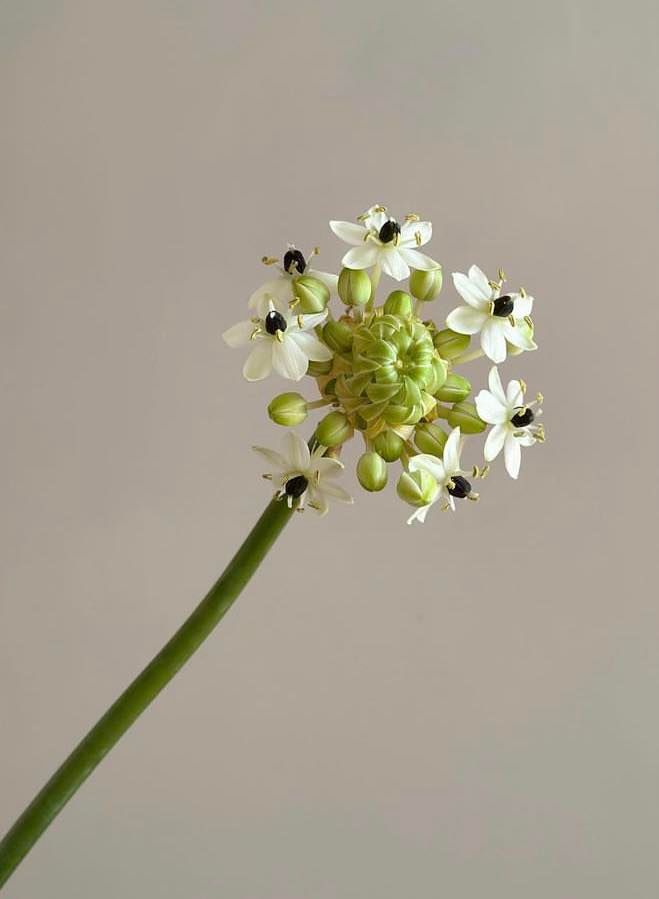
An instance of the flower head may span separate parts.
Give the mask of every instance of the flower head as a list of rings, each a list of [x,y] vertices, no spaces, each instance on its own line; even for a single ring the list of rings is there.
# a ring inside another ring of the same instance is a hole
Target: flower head
[[[333,481],[342,471],[344,466],[339,460],[325,455],[326,448],[320,445],[311,453],[306,442],[293,432],[288,432],[284,437],[282,453],[254,445],[253,450],[263,457],[272,467],[272,471],[264,476],[277,486],[277,496],[285,500],[291,508],[294,501],[298,500],[298,508],[311,507],[322,516],[327,513],[330,499],[352,504],[353,499],[343,488]]]
[[[460,468],[460,458],[462,447],[462,440],[460,428],[456,427],[451,432],[444,447],[441,460],[436,455],[424,454],[414,455],[409,462],[409,472],[423,471],[432,476],[437,484],[438,490],[431,502],[416,509],[408,520],[408,525],[417,520],[424,522],[428,510],[436,501],[441,500],[443,510],[450,509],[455,512],[455,499],[477,499],[479,495],[472,491],[471,483],[464,476],[471,473]]]
[[[521,461],[521,446],[527,447],[545,439],[543,426],[535,423],[535,419],[542,413],[542,409],[535,408],[542,400],[540,393],[534,402],[528,404],[524,402],[525,385],[519,380],[511,380],[504,391],[497,367],[493,366],[489,374],[489,390],[482,389],[475,399],[476,407],[480,418],[493,426],[487,437],[483,453],[487,462],[493,461],[503,449],[506,470],[513,479],[518,477]]]
[[[330,227],[339,238],[353,247],[342,258],[343,265],[351,269],[366,269],[379,265],[384,273],[399,281],[410,276],[410,268],[431,271],[441,268],[438,263],[418,250],[430,240],[432,233],[432,223],[420,220],[418,215],[408,214],[401,223],[388,214],[386,207],[377,204],[358,217],[357,223],[341,221],[330,221]]]
[[[447,317],[446,322],[449,328],[459,333],[469,335],[480,333],[482,351],[494,362],[499,364],[507,358],[507,343],[522,350],[532,350],[537,348],[531,336],[532,332],[530,316],[534,300],[524,292],[501,294],[504,278],[501,272],[499,282],[490,282],[478,266],[472,265],[467,275],[457,272],[453,274],[453,283],[466,304],[455,308]]]

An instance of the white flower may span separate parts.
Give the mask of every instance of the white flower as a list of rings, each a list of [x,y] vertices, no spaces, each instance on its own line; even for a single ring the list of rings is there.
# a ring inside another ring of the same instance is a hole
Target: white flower
[[[521,350],[536,350],[536,345],[529,335],[529,329],[520,326],[530,316],[534,299],[523,292],[501,295],[503,279],[497,284],[490,282],[480,268],[472,264],[467,275],[453,272],[454,285],[466,304],[456,308],[447,317],[446,321],[449,328],[459,333],[472,335],[480,332],[481,345],[484,353],[495,363],[504,362],[507,354],[506,341]]]
[[[296,316],[285,303],[270,295],[259,303],[259,315],[249,320],[238,323],[223,333],[223,339],[230,347],[253,346],[243,368],[243,374],[247,381],[256,381],[267,377],[273,369],[285,378],[298,381],[306,374],[310,361],[329,361],[333,356],[332,351],[313,333],[313,329],[325,320],[327,312]]]
[[[399,281],[409,277],[411,268],[429,271],[439,268],[439,264],[418,249],[430,240],[432,233],[432,223],[419,220],[418,216],[409,214],[401,225],[387,213],[386,207],[376,205],[358,217],[358,224],[341,221],[330,221],[330,227],[339,238],[352,246],[342,259],[343,266],[353,269],[366,269],[379,264],[384,273]]]
[[[281,498],[285,497],[290,508],[295,500],[299,500],[298,508],[304,508],[305,504],[322,515],[327,514],[329,498],[352,504],[353,498],[341,487],[333,481],[345,467],[339,460],[324,455],[326,448],[319,445],[312,454],[305,441],[295,433],[289,431],[284,437],[282,453],[256,446],[252,448],[273,466],[273,471],[266,476],[278,487],[277,496]]]
[[[482,389],[475,398],[475,402],[479,417],[484,421],[495,426],[489,432],[484,449],[484,455],[487,462],[493,461],[503,449],[506,470],[513,479],[518,477],[521,460],[521,446],[527,447],[544,440],[544,431],[541,425],[533,424],[534,420],[543,411],[539,408],[534,412],[532,407],[543,401],[540,394],[533,403],[524,404],[525,385],[520,380],[511,380],[504,391],[497,367],[493,366],[489,374],[489,390]]]
[[[337,291],[338,276],[311,268],[302,253],[293,244],[289,244],[281,266],[276,266],[280,273],[277,277],[266,282],[251,295],[248,304],[262,318],[267,314],[270,299],[276,304],[293,305],[295,301],[295,279],[303,274],[314,278],[325,284],[332,295],[336,295]],[[269,265],[275,265],[278,259],[270,257],[264,257],[263,261]],[[319,251],[315,248],[308,256],[309,261]]]
[[[410,471],[424,470],[434,477],[440,489],[432,502],[415,510],[408,520],[409,525],[415,520],[424,522],[428,510],[438,499],[442,501],[442,510],[450,509],[455,512],[455,498],[463,498],[478,499],[478,494],[472,492],[471,485],[463,475],[470,474],[460,468],[460,458],[462,443],[460,428],[456,427],[451,432],[444,447],[442,459],[430,454],[419,454],[411,458],[408,466]]]

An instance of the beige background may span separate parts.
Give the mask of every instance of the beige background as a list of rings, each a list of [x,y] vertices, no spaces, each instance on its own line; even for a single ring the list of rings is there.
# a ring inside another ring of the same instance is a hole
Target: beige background
[[[258,258],[290,241],[322,247],[326,266],[337,265],[342,249],[326,227],[328,218],[351,218],[374,201],[429,215],[436,226],[430,250],[448,270],[502,266],[535,294],[539,350],[506,368],[545,393],[549,443],[525,454],[521,480],[513,484],[498,465],[480,504],[409,530],[396,495],[366,496],[325,518],[299,517],[221,628],[88,783],[15,876],[5,894],[12,899],[129,897],[254,899],[651,897],[659,892],[659,611],[656,595],[656,396],[658,171],[657,8],[653,2],[456,2],[376,3],[66,2],[7,0],[0,5],[2,135],[1,372],[0,830],[6,827],[71,746],[172,631],[220,571],[268,498],[249,444],[279,439],[263,408],[283,382],[247,385],[239,379],[242,356],[223,347],[219,333],[242,316],[244,299],[264,275]],[[455,304],[450,285],[435,308],[441,316]]]

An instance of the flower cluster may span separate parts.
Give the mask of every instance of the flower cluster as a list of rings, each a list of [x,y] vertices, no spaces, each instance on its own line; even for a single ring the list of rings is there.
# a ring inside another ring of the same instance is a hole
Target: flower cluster
[[[251,317],[227,330],[222,337],[229,346],[250,348],[242,373],[248,381],[262,380],[273,372],[296,383],[306,376],[314,380],[320,396],[309,401],[296,391],[282,392],[269,403],[268,414],[276,424],[291,428],[304,422],[312,410],[329,407],[307,442],[291,431],[286,435],[283,453],[253,447],[272,467],[266,476],[277,484],[277,496],[290,505],[326,513],[330,498],[351,503],[353,498],[335,482],[344,467],[340,459],[344,444],[358,433],[365,444],[356,466],[357,480],[366,491],[381,491],[387,484],[391,463],[401,464],[396,493],[415,509],[407,522],[424,521],[429,508],[437,502],[441,509],[455,510],[457,499],[478,499],[470,481],[487,475],[490,463],[503,451],[506,470],[513,479],[519,476],[522,449],[544,440],[543,426],[537,422],[542,395],[527,403],[525,382],[512,379],[504,390],[497,366],[511,356],[534,349],[533,298],[524,291],[506,291],[503,271],[492,281],[474,264],[467,273],[453,273],[453,284],[463,302],[437,324],[425,312],[442,290],[442,267],[419,249],[431,239],[432,224],[411,213],[399,221],[383,206],[376,204],[352,222],[330,221],[332,232],[349,245],[338,277],[308,266],[317,249],[307,256],[290,244],[281,258],[263,257],[264,264],[278,268],[278,276],[266,282],[248,300]],[[493,362],[487,386],[470,401],[471,383],[455,369],[484,355]],[[485,465],[462,469],[461,457],[466,437],[484,432],[490,425],[483,451]],[[379,305],[377,295],[383,273],[398,282],[408,280],[407,289],[393,288]],[[331,301],[338,296],[343,308],[333,313]],[[470,343],[478,335],[479,347],[471,350]]]

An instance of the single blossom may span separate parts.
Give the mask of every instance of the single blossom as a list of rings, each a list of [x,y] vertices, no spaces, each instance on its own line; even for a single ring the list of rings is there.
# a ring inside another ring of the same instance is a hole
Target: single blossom
[[[311,453],[306,442],[294,432],[288,432],[284,437],[282,453],[262,447],[254,446],[253,450],[261,456],[272,466],[272,470],[264,476],[277,486],[277,496],[287,502],[290,508],[297,499],[299,508],[310,507],[321,515],[327,514],[330,499],[352,504],[353,498],[334,480],[342,473],[344,466],[339,460],[325,455],[326,447],[319,446]]]
[[[333,353],[312,331],[326,319],[327,312],[308,314],[295,314],[281,298],[271,295],[258,302],[257,317],[236,324],[223,333],[223,340],[231,347],[252,346],[251,351],[243,367],[243,375],[247,381],[256,381],[267,377],[273,369],[284,378],[297,381],[305,375],[310,361],[324,362],[332,359]]]
[[[461,435],[460,427],[455,427],[451,432],[446,442],[441,459],[433,455],[427,454],[419,454],[411,458],[408,465],[410,472],[422,470],[434,477],[438,485],[439,489],[432,502],[415,510],[408,520],[408,525],[417,520],[423,523],[429,509],[435,502],[440,501],[442,510],[450,509],[455,512],[455,499],[469,498],[473,500],[477,499],[479,495],[472,491],[471,483],[464,476],[471,473],[460,468],[460,458],[463,439]]]
[[[255,310],[260,317],[264,317],[268,310],[270,301],[274,301],[276,305],[294,306],[296,298],[295,289],[295,280],[302,275],[315,278],[323,283],[329,290],[331,295],[336,295],[337,291],[338,276],[333,274],[316,270],[310,266],[309,262],[318,251],[316,247],[306,258],[294,244],[289,244],[280,266],[276,257],[263,257],[263,263],[275,266],[279,272],[278,276],[267,281],[252,294],[248,303],[249,307]]]
[[[410,276],[410,268],[431,271],[440,268],[439,264],[419,250],[432,237],[432,224],[427,221],[420,221],[419,216],[413,214],[407,215],[401,224],[388,214],[386,207],[377,205],[358,217],[357,223],[341,221],[330,221],[330,227],[337,236],[353,247],[343,257],[342,262],[345,267],[353,269],[366,269],[379,265],[384,273],[399,281]]]
[[[487,437],[484,449],[484,455],[487,462],[493,461],[503,449],[506,470],[511,477],[517,479],[521,462],[521,446],[527,447],[544,440],[544,429],[534,421],[542,413],[542,409],[534,409],[542,400],[540,393],[533,403],[524,403],[525,384],[518,380],[511,380],[504,391],[497,367],[493,366],[490,371],[488,380],[489,390],[482,389],[475,398],[476,408],[480,418],[493,426]]]
[[[483,352],[495,363],[502,363],[507,357],[507,342],[521,350],[532,350],[537,348],[531,336],[530,317],[534,300],[524,292],[502,294],[503,276],[498,283],[489,281],[484,273],[476,265],[472,265],[467,275],[457,272],[453,274],[453,283],[466,304],[455,308],[447,317],[446,322],[449,328],[461,334],[472,335],[479,333]]]

